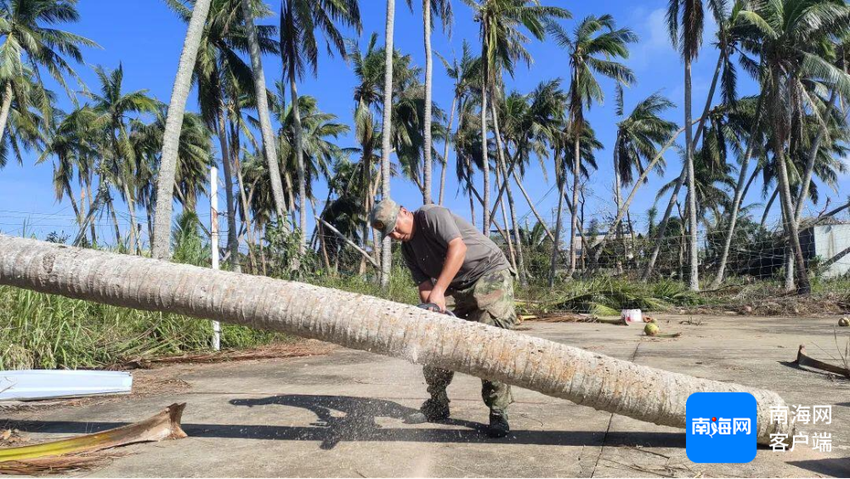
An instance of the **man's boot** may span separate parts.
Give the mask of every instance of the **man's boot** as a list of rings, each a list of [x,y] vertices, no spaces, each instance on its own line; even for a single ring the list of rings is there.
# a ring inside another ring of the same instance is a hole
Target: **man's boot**
[[[489,418],[489,425],[487,431],[487,435],[492,438],[502,438],[506,436],[510,433],[510,428],[506,412],[499,412],[491,410]]]
[[[433,398],[430,398],[424,402],[420,408],[420,410],[410,415],[405,419],[405,423],[412,424],[432,423],[444,421],[449,418],[450,414],[448,403],[443,401],[439,401]]]

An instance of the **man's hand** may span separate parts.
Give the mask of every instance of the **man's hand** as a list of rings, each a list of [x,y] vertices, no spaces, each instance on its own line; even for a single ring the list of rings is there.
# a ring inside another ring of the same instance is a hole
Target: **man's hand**
[[[451,283],[454,279],[461,267],[465,258],[467,248],[461,237],[457,237],[448,244],[446,259],[444,263],[442,271],[431,291],[427,301],[436,304],[445,312],[446,306],[445,293]]]
[[[446,312],[446,300],[445,296],[443,292],[437,289],[432,289],[427,301],[428,303],[432,303],[438,306],[441,312]]]

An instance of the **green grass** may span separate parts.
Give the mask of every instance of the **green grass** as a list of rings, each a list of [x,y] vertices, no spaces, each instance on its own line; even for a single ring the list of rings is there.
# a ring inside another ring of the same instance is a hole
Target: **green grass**
[[[51,368],[98,368],[120,363],[126,360],[209,350],[213,329],[209,321],[201,321],[177,315],[145,312],[43,294],[10,287],[0,287],[0,369]],[[237,326],[223,325],[221,345],[225,348],[241,348],[255,346],[287,338],[283,335]]]

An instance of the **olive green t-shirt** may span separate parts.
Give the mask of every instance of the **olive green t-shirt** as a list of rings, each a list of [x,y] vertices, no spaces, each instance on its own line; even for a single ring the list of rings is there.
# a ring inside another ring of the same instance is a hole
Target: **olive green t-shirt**
[[[402,243],[402,251],[406,266],[410,269],[414,280],[418,285],[427,280],[436,280],[441,272],[446,258],[449,242],[460,236],[467,247],[464,262],[450,286],[452,290],[464,289],[470,286],[486,273],[510,268],[507,258],[495,243],[485,236],[472,225],[446,208],[435,205],[425,205],[413,213],[415,227],[413,236],[410,241]]]

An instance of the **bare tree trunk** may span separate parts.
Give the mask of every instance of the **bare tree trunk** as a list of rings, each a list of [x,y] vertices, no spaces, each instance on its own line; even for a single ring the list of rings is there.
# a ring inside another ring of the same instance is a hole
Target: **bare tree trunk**
[[[481,134],[483,161],[482,167],[483,173],[483,216],[482,231],[485,236],[489,237],[489,232],[491,217],[489,208],[490,202],[490,177],[487,140],[487,95],[488,86],[487,73],[482,76],[483,80],[482,96],[481,119]]]
[[[381,165],[382,187],[382,199],[390,199],[390,184],[391,180],[390,163],[390,158],[392,123],[393,70],[395,0],[387,0],[387,6],[385,32],[385,69],[383,107],[382,140],[382,161]],[[385,289],[389,286],[392,264],[392,248],[391,239],[388,235],[383,241],[382,250],[381,275],[381,284]]]
[[[768,216],[773,204],[778,196],[779,192],[779,188],[777,186],[772,194],[768,202],[765,207],[760,223],[761,228],[765,227]]]
[[[186,315],[192,317],[240,324],[331,342],[345,347],[390,356],[502,382],[624,416],[678,428],[686,427],[686,400],[694,391],[749,392],[759,405],[753,429],[760,443],[769,444],[771,434],[792,434],[792,426],[771,421],[771,407],[787,406],[777,393],[655,369],[501,328],[484,327],[411,306],[353,293],[299,283],[245,275],[92,250],[81,249],[0,235],[0,284],[118,306]]]
[[[553,250],[550,262],[549,287],[554,287],[557,264],[557,259],[559,255],[560,241],[560,236],[564,197],[565,195],[565,190],[566,178],[562,176],[559,186],[558,205],[556,215],[556,226],[554,234]],[[559,155],[556,154],[556,162],[560,160]],[[565,176],[562,171],[561,175]]]
[[[544,229],[547,236],[553,241],[555,241],[555,238],[551,231],[548,227],[546,223],[540,215],[537,210],[533,202],[530,198],[523,186],[515,171],[514,170],[513,175],[515,182],[519,188],[529,206],[530,209]]]
[[[511,265],[516,272],[517,270],[517,262],[515,248],[510,234],[507,234],[505,238],[509,253],[509,258]],[[509,224],[504,203],[501,203],[501,211],[503,224],[505,225],[505,229],[509,229]],[[496,184],[499,184],[500,178],[500,173],[501,165],[498,165],[496,171],[494,172]]]
[[[298,250],[299,257],[303,257],[306,253],[304,240],[307,233],[307,225],[306,186],[307,180],[305,170],[305,164],[303,154],[303,136],[299,100],[295,78],[295,65],[293,61],[289,66],[290,88],[292,101],[293,121],[295,141],[295,152],[298,181],[299,207],[299,228],[301,231],[301,240],[299,241]]]
[[[157,259],[170,259],[170,242],[172,207],[172,197],[175,181],[179,143],[186,103],[192,84],[192,79],[198,51],[212,0],[198,0],[194,4],[177,70],[163,136],[163,148],[156,188],[156,196],[157,200],[154,224],[155,228],[151,240],[152,256]]]
[[[249,0],[241,0],[241,6],[245,19],[245,25],[247,32],[257,106],[265,156],[266,156],[277,217],[283,228],[288,230],[285,214],[285,202],[274,136],[268,106],[267,92],[257,31],[253,21],[253,12]]]
[[[258,266],[254,250],[257,244],[251,219],[251,215],[250,202],[246,195],[246,191],[244,181],[239,155],[241,150],[238,130],[233,122],[229,122],[231,143],[230,142],[233,169],[235,169],[240,199],[242,205],[243,221],[245,225],[249,246],[248,250],[249,254],[249,259],[252,272],[257,271]]]
[[[505,160],[506,152],[502,141],[498,118],[498,114],[495,107],[495,100],[491,105],[491,113],[493,117],[494,134],[496,142],[498,162],[497,173],[497,185],[499,184],[498,175],[500,170],[504,178],[501,189],[506,190],[511,213],[512,222],[514,233],[514,239],[515,245],[513,249],[516,255],[516,261],[513,267],[518,274],[521,283],[525,285],[524,264],[520,235],[516,218],[510,185],[510,177],[511,173],[507,171]],[[504,201],[501,204],[505,226],[509,231],[509,224],[505,215],[505,210]],[[513,166],[518,160],[511,162]],[[510,244],[510,232],[508,236]]]
[[[797,294],[806,295],[810,294],[811,289],[804,258],[799,238],[799,232],[794,216],[793,199],[792,201],[785,156],[785,151],[778,139],[774,139],[774,153],[777,157],[779,177],[780,201],[783,209],[786,234],[788,235],[794,258],[794,265],[797,270]]]
[[[578,206],[581,168],[580,141],[580,130],[574,125],[575,130],[574,149],[573,174],[573,187],[571,205],[573,205],[571,213],[571,221],[569,241],[570,245],[569,249],[570,253],[570,266],[568,275],[572,277],[576,270],[576,253],[575,242],[578,219],[578,209],[574,206]]]
[[[694,157],[694,140],[692,135],[691,116],[692,87],[691,78],[691,58],[685,57],[685,114],[686,154],[688,189],[688,206],[690,234],[689,260],[690,266],[689,288],[693,291],[699,291],[698,252],[698,229],[696,201]]]
[[[439,195],[439,205],[443,205],[446,176],[446,172],[448,165],[449,146],[451,142],[450,139],[451,131],[454,120],[455,112],[457,104],[457,97],[455,96],[452,103],[450,113],[450,117],[446,132],[445,144],[443,160],[444,161],[441,172]]]
[[[225,182],[226,205],[227,227],[227,248],[229,252],[229,260],[232,270],[237,272],[241,271],[241,266],[239,260],[238,243],[236,222],[235,203],[233,193],[233,165],[231,161],[231,154],[228,146],[227,133],[224,114],[225,104],[221,102],[217,111],[218,127],[218,133],[221,151],[223,171]]]
[[[425,58],[425,86],[423,134],[424,168],[423,193],[423,204],[432,204],[432,198],[432,90],[433,61],[431,43],[431,0],[423,0],[423,16],[424,36]]]
[[[130,229],[129,233],[130,245],[130,250],[135,254],[141,254],[141,245],[138,236],[136,215],[135,206],[135,202],[131,194],[125,179],[122,186],[127,201],[128,211],[130,219]]]

